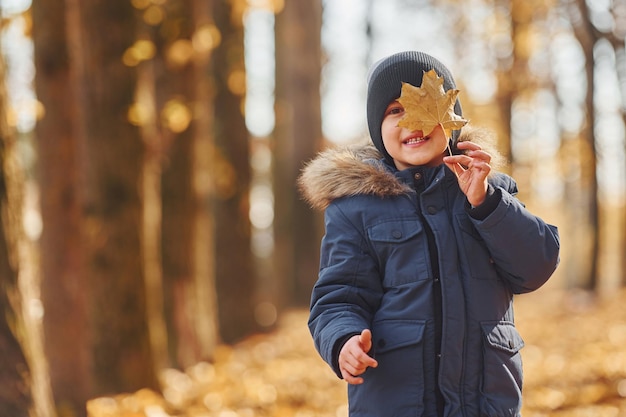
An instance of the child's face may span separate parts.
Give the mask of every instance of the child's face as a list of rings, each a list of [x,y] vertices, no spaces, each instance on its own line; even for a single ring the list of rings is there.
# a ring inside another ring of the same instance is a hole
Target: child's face
[[[399,102],[395,101],[387,106],[381,128],[382,137],[385,148],[394,161],[397,169],[400,170],[416,166],[434,166],[442,164],[445,150],[447,149],[448,141],[441,126],[438,126],[425,138],[422,131],[412,131],[397,126],[398,122],[404,114],[404,108]]]

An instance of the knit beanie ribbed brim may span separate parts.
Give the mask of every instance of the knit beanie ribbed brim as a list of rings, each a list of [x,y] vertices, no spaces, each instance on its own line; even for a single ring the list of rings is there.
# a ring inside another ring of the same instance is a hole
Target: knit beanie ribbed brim
[[[417,87],[421,86],[423,74],[433,69],[444,81],[443,87],[445,91],[456,88],[452,75],[446,66],[434,57],[418,51],[407,51],[394,54],[375,63],[370,70],[368,78],[367,105],[367,117],[368,127],[372,141],[376,147],[393,166],[393,160],[384,147],[381,131],[381,127],[385,111],[389,104],[400,97],[402,81]],[[461,103],[457,100],[455,107],[455,113],[462,116]],[[452,146],[456,145],[456,139],[460,131],[453,131]]]

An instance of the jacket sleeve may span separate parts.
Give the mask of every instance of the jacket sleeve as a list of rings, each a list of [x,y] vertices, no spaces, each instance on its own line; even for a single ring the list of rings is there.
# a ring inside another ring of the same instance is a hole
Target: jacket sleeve
[[[508,180],[496,187],[496,195],[500,195],[499,203],[491,213],[483,219],[472,219],[477,230],[484,240],[495,264],[501,275],[507,282],[514,293],[524,293],[533,291],[542,286],[552,275],[559,263],[560,242],[557,228],[546,223],[540,218],[528,211],[525,207],[515,196],[517,192],[517,187],[513,179],[507,176]]]
[[[382,293],[381,279],[376,262],[369,253],[363,230],[348,219],[337,204],[333,203],[326,209],[325,216],[326,233],[322,241],[319,277],[312,292],[309,326],[316,348],[321,356],[333,369],[337,375],[341,377],[337,362],[339,350],[349,337],[355,334],[360,334],[363,329],[369,328],[374,314],[378,307]]]

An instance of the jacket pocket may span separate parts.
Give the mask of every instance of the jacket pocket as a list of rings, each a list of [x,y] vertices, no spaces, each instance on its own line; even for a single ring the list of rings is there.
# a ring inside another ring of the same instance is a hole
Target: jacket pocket
[[[482,322],[481,325],[484,338],[483,361],[483,377],[481,389],[481,417],[514,417],[519,414],[521,407],[521,395],[523,375],[520,351],[525,344],[512,322],[502,321]]]
[[[419,320],[381,320],[373,324],[373,350],[375,355],[384,354],[394,350],[415,345],[421,344],[423,340],[425,327],[425,321]]]
[[[408,415],[421,416],[424,409],[424,351],[423,346],[426,321],[410,320],[383,320],[373,323],[372,329],[372,354],[378,362],[378,368],[369,368],[363,376],[365,382],[361,385],[348,387],[350,403],[350,415],[377,416],[390,415],[391,407],[396,415]]]
[[[429,264],[428,249],[422,223],[418,220],[411,218],[409,219],[398,219],[385,221],[368,227],[367,233],[378,262],[380,270],[383,274],[383,285],[388,288],[421,280],[429,279]]]

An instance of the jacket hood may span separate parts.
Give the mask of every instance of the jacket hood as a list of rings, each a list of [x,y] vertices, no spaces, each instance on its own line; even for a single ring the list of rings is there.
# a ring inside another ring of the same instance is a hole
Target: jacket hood
[[[369,195],[383,197],[397,196],[411,191],[410,187],[405,184],[397,177],[389,166],[385,164],[383,155],[371,144],[362,144],[343,147],[331,148],[321,152],[311,161],[307,163],[298,179],[298,187],[305,201],[314,209],[323,210],[334,200],[339,198],[357,195]],[[491,165],[494,170],[498,168],[502,158],[495,148],[492,136],[488,131],[467,126],[462,129],[459,141],[465,141],[470,140],[481,145],[486,151],[492,155]]]

